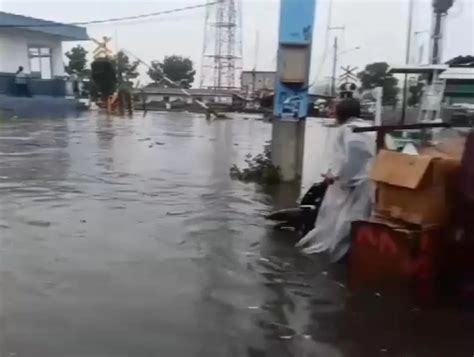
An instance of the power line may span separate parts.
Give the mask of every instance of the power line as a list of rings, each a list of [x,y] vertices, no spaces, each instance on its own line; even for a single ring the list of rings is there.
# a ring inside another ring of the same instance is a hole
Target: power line
[[[51,23],[33,24],[0,24],[0,28],[16,28],[47,27],[70,26],[78,26],[93,25],[107,23],[118,22],[141,19],[163,15],[191,10],[199,8],[207,7],[213,5],[223,2],[225,0],[219,0],[217,1],[208,3],[189,6],[156,12],[132,16],[113,18],[80,22],[76,22],[65,24],[50,22]]]

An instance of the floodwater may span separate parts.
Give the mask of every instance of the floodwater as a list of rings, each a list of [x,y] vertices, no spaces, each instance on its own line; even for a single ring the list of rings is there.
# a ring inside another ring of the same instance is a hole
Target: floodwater
[[[472,356],[474,352],[474,319],[470,311],[420,308],[408,301],[401,303],[381,294],[354,295],[346,287],[344,265],[330,266],[322,257],[306,258],[293,249],[291,232],[275,232],[262,217],[276,207],[291,206],[298,195],[297,188],[286,186],[266,192],[255,185],[232,181],[228,171],[233,163],[242,165],[247,154],[258,154],[270,136],[270,125],[256,119],[242,117],[209,123],[201,116],[188,114],[155,114],[130,118],[107,118],[93,114],[61,120],[18,120],[1,122],[0,130],[0,356],[49,357],[249,356],[296,357],[325,356]],[[308,123],[304,183],[309,184],[324,168],[325,145],[330,130],[314,119]]]

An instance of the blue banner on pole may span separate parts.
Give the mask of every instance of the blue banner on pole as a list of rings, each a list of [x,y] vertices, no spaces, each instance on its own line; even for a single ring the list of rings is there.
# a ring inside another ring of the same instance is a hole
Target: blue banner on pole
[[[280,13],[279,41],[278,60],[278,68],[276,76],[276,80],[274,104],[274,115],[278,120],[293,121],[297,121],[303,119],[307,116],[309,99],[308,92],[308,81],[315,13],[316,4],[316,0],[281,0]]]

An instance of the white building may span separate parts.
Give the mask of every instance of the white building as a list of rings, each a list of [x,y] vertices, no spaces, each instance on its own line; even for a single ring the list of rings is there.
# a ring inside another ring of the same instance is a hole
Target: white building
[[[245,91],[251,90],[257,92],[264,90],[273,91],[275,88],[276,71],[242,71],[241,80],[242,89]]]
[[[183,93],[183,91],[177,88],[166,88],[154,87],[152,84],[147,87],[135,91],[135,94],[145,95],[146,100],[148,103],[153,102],[172,103],[171,104],[180,102],[184,104],[192,104],[194,100],[198,100],[206,104],[213,104],[217,103],[222,104],[231,105],[236,94],[233,91],[206,89],[198,89],[192,88],[187,90],[191,97]]]
[[[9,13],[0,12],[0,93],[9,94],[14,88],[14,75],[20,65],[24,68],[25,73],[29,74],[30,82],[30,91],[34,94],[54,95],[59,96],[64,95],[65,88],[64,81],[64,66],[62,42],[69,41],[81,41],[89,39],[85,28],[57,23]]]

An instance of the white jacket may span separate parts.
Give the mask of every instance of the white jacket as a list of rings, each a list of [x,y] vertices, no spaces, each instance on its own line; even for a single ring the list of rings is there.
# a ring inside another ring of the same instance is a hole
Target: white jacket
[[[375,154],[375,134],[370,132],[364,133],[353,133],[352,128],[370,126],[370,123],[358,118],[352,118],[338,128],[331,152],[329,169],[333,175],[337,177],[336,181],[328,188],[320,208],[315,228],[309,232],[297,243],[296,247],[304,247],[303,252],[310,254],[328,251],[333,261],[337,261],[347,253],[350,246],[350,232],[351,222],[356,220],[367,219],[370,215],[373,203],[374,193],[373,186],[369,178],[369,174]]]

